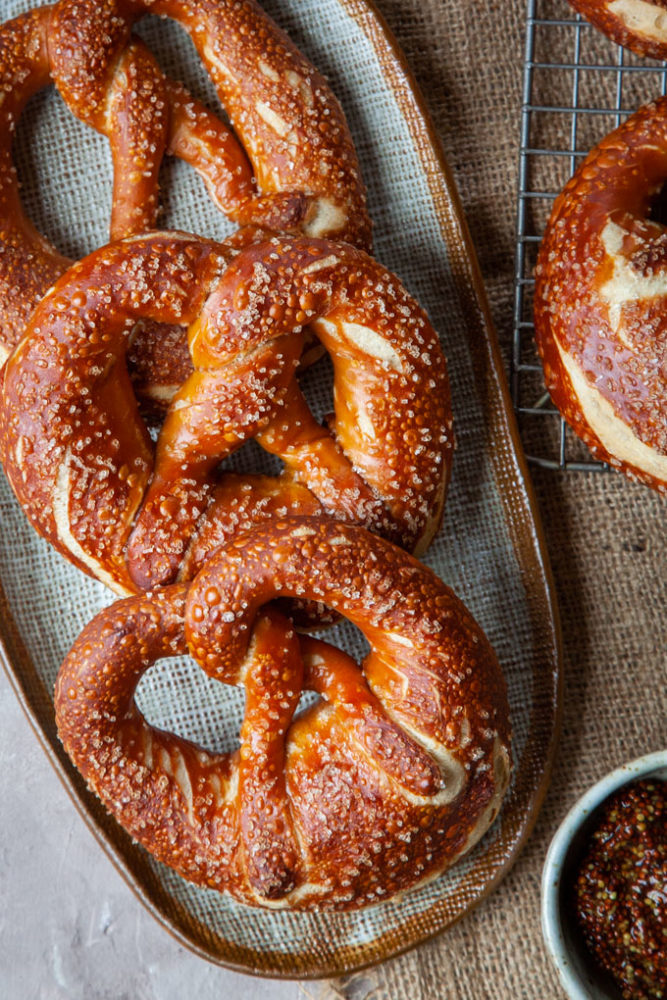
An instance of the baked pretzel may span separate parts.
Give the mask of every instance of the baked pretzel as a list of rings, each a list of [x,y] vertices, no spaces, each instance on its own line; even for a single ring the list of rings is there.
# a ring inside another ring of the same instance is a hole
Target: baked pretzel
[[[114,166],[114,184],[110,231],[113,240],[153,228],[158,214],[158,174],[165,151],[186,160],[201,174],[217,206],[237,223],[343,239],[368,247],[370,227],[356,155],[343,113],[326,82],[252,0],[240,4],[226,0],[63,0],[22,15],[0,27],[0,131],[7,137],[0,150],[0,364],[22,336],[26,320],[39,299],[70,264],[34,229],[22,210],[10,143],[23,107],[34,93],[54,80],[75,115],[109,138]],[[223,105],[234,121],[236,136],[212,113],[162,73],[147,47],[131,34],[132,23],[147,11],[175,17],[189,32],[213,78]],[[166,351],[163,332],[143,329],[133,350],[143,368],[140,380],[148,396],[160,402],[190,371],[184,340],[171,330]]]
[[[667,479],[667,228],[651,217],[652,207],[667,177],[667,98],[642,108],[589,154],[557,199],[541,245],[536,271],[535,332],[544,367],[547,387],[557,408],[596,456],[664,493]]]
[[[569,0],[570,4],[589,21],[616,43],[630,49],[640,55],[664,60],[667,55],[667,0],[605,0]]]
[[[114,604],[87,626],[60,669],[55,695],[58,731],[68,755],[110,812],[152,854],[193,882],[228,892],[245,903],[272,907],[352,909],[377,902],[438,874],[478,842],[497,814],[510,777],[510,725],[504,678],[490,643],[459,599],[429,570],[401,550],[359,528],[325,519],[290,518],[255,527],[207,564],[188,591],[179,585]],[[190,651],[205,672],[223,683],[245,686],[246,704],[239,751],[217,754],[150,725],[138,710],[133,695],[143,674],[156,660]],[[290,622],[267,603],[278,595],[323,601],[359,626],[372,648],[361,665],[329,643],[296,634]],[[301,690],[316,691],[321,700],[295,719]]]
[[[233,259],[225,246],[183,234],[156,234],[111,244],[71,268],[34,310],[25,337],[6,365],[0,400],[0,455],[15,493],[36,529],[73,563],[123,594],[193,576],[202,560],[238,530],[258,519],[294,511],[328,514],[365,525],[415,550],[426,546],[440,523],[453,446],[446,364],[436,334],[424,313],[395,277],[364,253],[345,244],[281,236],[246,248]],[[154,450],[140,417],[123,360],[130,330],[141,319],[189,325],[188,340],[195,371],[172,400]],[[335,414],[327,428],[314,420],[294,376],[302,346],[304,324],[315,332],[333,359]],[[281,478],[220,475],[218,464],[251,437],[285,463]]]

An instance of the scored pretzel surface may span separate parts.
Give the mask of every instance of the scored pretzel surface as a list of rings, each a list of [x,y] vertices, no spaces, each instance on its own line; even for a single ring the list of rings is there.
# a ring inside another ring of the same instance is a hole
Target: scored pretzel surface
[[[59,735],[73,762],[118,821],[158,858],[194,882],[228,892],[250,905],[350,909],[378,902],[441,872],[476,843],[497,815],[510,775],[510,726],[505,684],[497,659],[485,635],[457,597],[432,572],[398,548],[360,528],[326,519],[290,518],[255,527],[210,561],[189,589],[178,585],[116,603],[102,612],[83,632],[61,668],[54,694]],[[246,705],[239,751],[216,754],[148,724],[133,699],[139,680],[153,662],[189,650],[207,674],[225,683],[245,685]],[[270,602],[278,596],[322,600],[360,628],[372,649],[361,664],[326,642],[299,635]],[[301,691],[308,689],[321,696],[316,704],[294,718]]]
[[[340,239],[368,247],[370,227],[355,149],[340,106],[324,79],[254,2],[225,0],[118,0],[78,0],[38,8],[0,26],[0,129],[5,138],[0,151],[0,364],[22,336],[26,320],[39,299],[71,263],[39,234],[23,212],[10,145],[23,108],[32,95],[53,81],[75,114],[109,139],[115,169],[110,231],[113,240],[154,228],[158,211],[158,174],[165,151],[186,160],[201,174],[216,205],[237,223]],[[189,32],[213,78],[222,103],[233,119],[235,134],[215,115],[162,73],[148,48],[130,32],[134,21],[148,12],[174,16]],[[174,330],[169,335],[169,353],[163,343],[165,332],[151,329],[139,331],[134,349],[141,365],[146,394],[157,402],[190,372],[186,347]]]
[[[570,4],[589,21],[616,43],[630,49],[640,55],[664,60],[667,55],[667,0],[569,0]]]
[[[436,334],[423,311],[393,275],[364,253],[345,244],[283,236],[248,246],[234,258],[226,246],[183,234],[155,234],[111,244],[74,266],[41,301],[30,320],[26,335],[6,365],[0,396],[0,454],[11,485],[33,525],[66,557],[116,590],[125,593],[191,577],[205,558],[237,531],[259,519],[294,512],[328,514],[367,526],[414,550],[423,550],[439,526],[452,457],[453,434],[446,364]],[[124,362],[130,331],[140,319],[186,324],[194,371],[173,399],[154,448],[141,419]],[[306,325],[316,333],[333,360],[335,413],[326,426],[314,420],[295,377]],[[252,437],[286,465],[280,478],[220,474],[219,462]]]
[[[535,333],[545,372],[546,385],[556,406],[596,456],[663,493],[667,488],[667,227],[651,215],[667,178],[667,99],[662,99],[641,109],[605,139],[588,156],[556,200],[541,246],[536,270]]]

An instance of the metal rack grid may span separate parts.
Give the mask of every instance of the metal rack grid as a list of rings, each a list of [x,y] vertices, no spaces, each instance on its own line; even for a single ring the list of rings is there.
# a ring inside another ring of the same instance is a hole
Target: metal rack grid
[[[609,467],[594,460],[553,406],[544,385],[541,366],[534,344],[532,316],[533,270],[538,248],[553,200],[581,160],[596,143],[642,104],[667,92],[667,64],[637,57],[610,42],[576,13],[565,0],[528,0],[521,126],[515,274],[514,330],[510,377],[512,395],[528,460],[542,467],[570,471],[604,471]]]

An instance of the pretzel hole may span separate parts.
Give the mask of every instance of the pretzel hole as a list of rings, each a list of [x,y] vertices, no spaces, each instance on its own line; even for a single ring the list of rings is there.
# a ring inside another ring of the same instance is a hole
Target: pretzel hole
[[[649,202],[647,217],[649,221],[655,222],[663,226],[667,227],[667,181],[665,181],[659,189],[651,198]]]
[[[182,83],[192,96],[199,100],[229,125],[229,118],[221,105],[215,88],[186,29],[177,21],[169,18],[163,19],[156,15],[146,14],[133,24],[133,32],[145,42],[164,74],[173,80]]]
[[[142,677],[135,693],[135,703],[150,725],[194,742],[212,753],[234,752],[239,746],[239,735],[245,707],[245,690],[241,687],[224,684],[208,676],[191,656],[165,658],[151,666]]]
[[[53,86],[42,90],[31,98],[19,120],[12,151],[20,183],[21,200],[26,214],[38,230],[63,254],[72,258],[81,258],[107,242],[112,193],[111,160],[107,140],[74,117]]]
[[[151,726],[189,740],[211,753],[231,753],[239,748],[241,726],[245,710],[245,687],[228,685],[207,676],[192,657],[166,658],[151,666],[142,677],[135,693],[135,702],[140,712]],[[297,719],[321,699],[315,692],[303,690],[293,718]]]
[[[254,439],[250,439],[224,461],[221,465],[222,470],[232,471],[241,474],[259,474],[276,477],[280,476],[285,468],[281,459],[265,451]]]

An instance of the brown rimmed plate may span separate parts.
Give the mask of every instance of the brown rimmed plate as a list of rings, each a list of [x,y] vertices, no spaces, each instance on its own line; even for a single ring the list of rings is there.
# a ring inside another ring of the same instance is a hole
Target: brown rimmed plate
[[[558,620],[545,547],[505,385],[503,367],[468,232],[441,148],[409,70],[379,13],[362,0],[267,0],[266,7],[328,77],[345,107],[361,157],[375,225],[375,252],[423,303],[441,334],[449,363],[459,446],[443,529],[425,559],[464,599],[494,642],[508,679],[514,734],[514,778],[499,819],[472,854],[439,880],[356,914],[283,913],[250,909],[215,893],[193,887],[146,855],[108,816],[71,767],[58,742],[53,718],[52,689],[59,665],[77,632],[112,595],[64,563],[30,530],[3,481],[0,491],[3,660],[9,677],[43,747],[93,833],[142,902],[183,943],[208,960],[245,972],[290,978],[334,976],[388,958],[448,928],[490,892],[510,868],[533,825],[548,782],[559,719],[560,663]],[[52,92],[35,98],[22,126],[16,153],[27,205],[35,220],[70,255],[79,256],[104,242],[111,179],[103,140],[75,123]],[[155,667],[140,690],[140,705],[151,720],[218,749],[233,745],[242,709],[237,691],[203,680],[186,660],[169,675]],[[204,190],[180,163],[166,170],[167,226],[221,237],[229,228],[211,209]],[[204,98],[215,100],[178,28],[147,20],[140,29],[164,64]],[[314,406],[326,408],[327,372],[323,365],[306,377]],[[337,635],[349,652],[360,653],[359,637],[343,625]],[[251,449],[238,455],[239,468],[257,468],[258,454]],[[10,0],[2,15],[11,16],[30,6],[26,0]],[[59,156],[77,169],[59,169]]]

